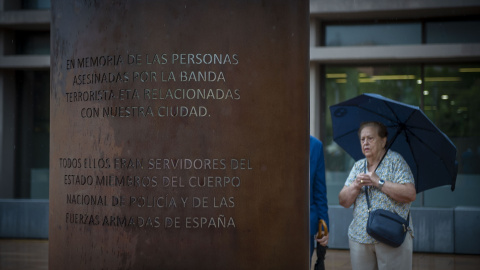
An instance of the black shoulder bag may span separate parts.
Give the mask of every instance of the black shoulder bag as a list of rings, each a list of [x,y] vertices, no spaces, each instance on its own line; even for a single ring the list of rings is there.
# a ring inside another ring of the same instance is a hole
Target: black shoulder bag
[[[404,241],[407,232],[410,230],[409,225],[410,212],[409,211],[407,221],[399,215],[390,211],[382,209],[379,209],[372,211],[369,199],[368,191],[368,187],[365,188],[366,197],[369,215],[366,228],[368,234],[378,241],[393,247],[399,247]],[[367,169],[367,165],[365,162],[365,172]]]
[[[410,229],[409,226],[409,222],[410,212],[409,212],[407,221],[399,215],[390,211],[382,209],[379,209],[372,211],[371,210],[368,193],[368,189],[369,188],[365,187],[367,203],[368,207],[369,215],[366,229],[368,234],[378,241],[393,247],[399,247],[404,241],[406,234]]]

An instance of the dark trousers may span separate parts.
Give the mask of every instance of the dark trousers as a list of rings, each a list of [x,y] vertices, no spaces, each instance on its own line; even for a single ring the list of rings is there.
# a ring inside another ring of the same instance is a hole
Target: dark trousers
[[[329,246],[325,247],[320,245],[317,245],[316,249],[317,259],[314,269],[317,270],[324,270],[325,268],[324,260],[325,260],[326,251],[328,247]]]

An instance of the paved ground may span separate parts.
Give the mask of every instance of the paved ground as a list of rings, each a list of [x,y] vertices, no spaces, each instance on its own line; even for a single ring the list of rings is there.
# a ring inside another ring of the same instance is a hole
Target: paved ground
[[[413,253],[413,270],[476,270],[480,269],[480,255],[465,255],[443,254],[421,253]],[[350,259],[348,250],[328,250],[326,255],[325,264],[325,268],[328,270],[350,270],[351,268]],[[312,260],[316,259],[314,254]]]
[[[48,270],[48,240],[20,240],[0,239],[0,270]],[[480,269],[480,255],[462,255],[444,254],[414,253],[413,262],[413,270],[475,270]],[[351,269],[349,254],[349,250],[333,250],[331,249],[327,251],[325,264],[327,269],[334,270],[346,270]]]

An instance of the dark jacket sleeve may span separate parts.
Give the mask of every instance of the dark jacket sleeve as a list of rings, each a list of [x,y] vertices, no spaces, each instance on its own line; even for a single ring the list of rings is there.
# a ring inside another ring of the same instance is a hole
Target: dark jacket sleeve
[[[323,219],[327,224],[328,228],[330,228],[329,224],[328,209],[328,203],[326,194],[327,190],[326,188],[325,165],[323,147],[322,143],[317,139],[311,136],[310,141],[310,218],[311,234],[316,234],[318,231],[318,220]]]

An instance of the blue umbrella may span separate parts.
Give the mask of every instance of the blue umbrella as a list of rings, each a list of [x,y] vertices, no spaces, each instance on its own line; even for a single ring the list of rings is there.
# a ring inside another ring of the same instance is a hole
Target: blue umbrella
[[[358,129],[361,123],[367,121],[375,121],[382,122],[388,129],[387,147],[401,154],[409,165],[415,178],[415,185],[417,193],[443,185],[451,185],[451,190],[454,191],[458,167],[456,160],[456,148],[449,138],[432,123],[418,107],[395,101],[376,94],[363,94],[349,100],[330,106],[332,121],[334,141],[356,160],[364,158],[358,135]]]

